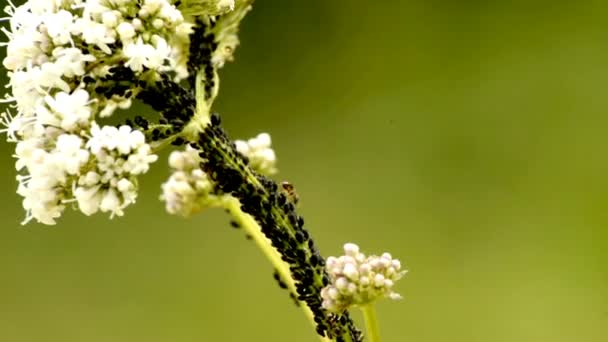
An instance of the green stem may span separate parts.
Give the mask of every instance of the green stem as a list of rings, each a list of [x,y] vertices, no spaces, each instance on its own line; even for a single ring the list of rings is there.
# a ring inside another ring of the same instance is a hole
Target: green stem
[[[380,341],[378,321],[377,320],[376,310],[374,304],[367,304],[369,305],[362,306],[361,309],[363,313],[369,342],[378,342]]]
[[[243,212],[240,208],[240,203],[236,198],[232,198],[226,202],[225,207],[230,213],[239,225],[252,239],[258,247],[264,254],[271,263],[287,286],[287,288],[292,294],[297,294],[295,283],[290,273],[288,264],[284,262],[278,252],[271,244],[270,240],[264,236],[258,224],[250,215]],[[299,302],[299,306],[304,312],[307,318],[314,328],[316,327],[313,314],[309,307],[305,303]],[[327,338],[319,336],[321,341],[333,341]]]

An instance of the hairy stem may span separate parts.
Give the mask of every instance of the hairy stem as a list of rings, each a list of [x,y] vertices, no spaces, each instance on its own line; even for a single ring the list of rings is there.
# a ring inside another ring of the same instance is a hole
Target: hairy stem
[[[365,322],[368,339],[369,342],[380,342],[379,329],[375,306],[373,303],[366,305],[361,307],[363,314]]]
[[[289,265],[282,260],[281,256],[275,248],[271,246],[271,241],[265,237],[255,219],[248,214],[242,211],[240,202],[236,198],[231,198],[225,205],[226,208],[238,224],[264,254],[273,266],[281,280],[285,285],[288,291],[295,296],[297,292],[295,283],[291,276],[289,269]],[[294,297],[297,302],[299,307],[303,310],[307,318],[314,328],[316,325],[313,314],[309,307],[299,301]],[[331,341],[331,340],[321,336],[321,341]]]

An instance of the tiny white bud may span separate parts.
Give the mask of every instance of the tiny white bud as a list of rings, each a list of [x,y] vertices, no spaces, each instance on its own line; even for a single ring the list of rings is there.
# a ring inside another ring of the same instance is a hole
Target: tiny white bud
[[[326,266],[331,267],[335,266],[337,263],[337,258],[331,256],[326,259]]]
[[[122,22],[122,23],[118,25],[117,29],[116,29],[119,35],[122,40],[128,40],[134,37],[136,33],[134,25],[131,24],[127,22]]]
[[[357,290],[357,286],[353,283],[349,283],[347,287],[346,292],[347,293],[350,295],[354,295]]]
[[[376,276],[374,278],[374,284],[376,287],[380,287],[384,285],[384,283],[385,277],[381,274],[376,274]]]
[[[362,274],[369,274],[371,272],[372,268],[368,263],[364,263],[359,266],[359,272]]]
[[[378,270],[382,269],[383,265],[383,264],[380,259],[376,258],[369,260],[369,263],[372,267],[372,269],[377,270]]]
[[[358,263],[364,263],[366,261],[366,257],[365,254],[361,253],[359,253],[355,256],[355,260],[356,259]]]
[[[138,16],[141,18],[147,18],[150,14],[150,13],[149,9],[144,7],[145,8],[141,8],[138,12]]]
[[[143,27],[143,24],[141,20],[137,18],[135,18],[132,22],[133,28],[138,31]]]
[[[79,184],[81,185],[90,186],[99,183],[100,179],[100,175],[98,173],[91,171],[90,171],[85,175],[79,179]]]
[[[359,253],[359,246],[353,243],[346,243],[343,248],[346,255],[354,257]]]
[[[121,192],[126,192],[132,190],[134,187],[133,183],[132,183],[128,180],[124,178],[122,178],[117,184],[117,189]]]
[[[153,20],[152,25],[155,29],[161,29],[164,25],[164,21],[162,19],[156,18],[158,19]]]
[[[343,271],[343,272],[345,276],[352,280],[357,280],[359,276],[359,272],[357,270],[356,266],[353,264],[350,263],[345,265]]]
[[[265,149],[260,152],[260,156],[266,163],[267,164],[271,164],[275,162],[276,160],[276,156],[274,150],[270,149]]]
[[[176,151],[174,151],[170,154],[169,159],[169,166],[175,169],[176,169],[180,170],[184,168],[185,163],[185,159],[182,154],[183,153]]]
[[[342,277],[339,277],[335,282],[336,287],[337,289],[342,291],[346,290],[350,283],[349,282],[346,278]]]
[[[350,256],[346,255],[347,256],[342,256],[341,259],[342,263],[347,264],[355,264],[357,263],[356,259]]]
[[[107,11],[102,13],[102,21],[106,27],[110,28],[114,28],[117,24],[118,20],[118,17],[115,11]]]
[[[244,141],[240,140],[236,140],[234,141],[236,148],[236,150],[240,153],[246,155],[248,154],[249,150],[249,145]]]
[[[257,141],[259,146],[262,147],[267,148],[271,146],[271,138],[269,134],[267,133],[260,133],[257,137]]]

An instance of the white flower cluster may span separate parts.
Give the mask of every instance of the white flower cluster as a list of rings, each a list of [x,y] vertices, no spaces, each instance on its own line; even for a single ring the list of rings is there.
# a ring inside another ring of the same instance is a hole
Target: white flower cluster
[[[157,160],[157,156],[152,154],[150,147],[145,141],[144,134],[125,125],[119,128],[108,126],[101,128],[93,123],[91,139],[85,144],[96,160],[94,169],[79,177],[77,184],[74,190],[74,195],[79,205],[80,210],[87,215],[91,215],[99,210],[121,216],[125,207],[134,202],[137,194],[134,176],[147,172],[151,163]]]
[[[339,313],[351,306],[366,305],[380,298],[400,299],[402,297],[392,290],[394,283],[402,277],[406,272],[401,270],[401,264],[399,260],[393,259],[389,253],[385,253],[380,256],[365,256],[356,244],[348,243],[344,245],[345,255],[338,257],[329,257],[326,261],[326,268],[332,282],[321,290],[321,295],[323,300],[322,305],[327,311]]]
[[[102,128],[93,123],[90,138],[86,141],[77,135],[47,128],[46,138],[57,134],[53,141],[54,147],[48,148],[39,144],[45,142],[43,138],[22,140],[17,144],[16,153],[18,160],[16,166],[18,170],[26,169],[29,174],[24,176],[18,176],[19,184],[17,193],[24,197],[23,206],[27,213],[24,224],[33,219],[45,224],[54,224],[64,209],[66,203],[75,202],[84,214],[90,215],[98,211],[109,212],[113,215],[121,216],[125,207],[134,202],[137,194],[136,181],[135,177],[148,171],[150,163],[156,161],[157,156],[152,153],[141,132],[132,130],[129,126],[114,127],[109,125]]]
[[[271,146],[271,136],[267,133],[262,133],[257,136],[246,141],[240,140],[235,141],[237,151],[249,159],[249,165],[255,170],[266,175],[272,175],[277,173],[276,162],[276,156],[274,151]]]
[[[214,194],[215,185],[199,167],[201,161],[197,151],[187,145],[185,151],[175,151],[170,154],[169,160],[169,164],[173,171],[170,177],[162,186],[162,191],[161,200],[165,202],[165,206],[168,213],[175,214],[187,217],[200,211],[205,208],[220,204],[226,198],[222,195]]]
[[[168,180],[161,185],[162,191],[160,199],[165,202],[165,206],[168,213],[188,217],[206,208],[220,206],[228,200],[228,196],[217,192],[214,182],[200,169],[201,160],[197,151],[190,146],[186,146],[185,150],[172,152],[169,157],[169,164],[172,169],[172,173]],[[249,158],[250,164],[256,171],[269,175],[276,172],[276,159],[274,151],[270,148],[271,142],[270,134],[263,133],[247,141],[237,140],[235,142],[238,151]]]
[[[112,89],[112,84],[102,84],[118,65],[129,68],[136,79],[150,73],[172,73],[178,80],[187,76],[186,67],[189,37],[192,25],[186,22],[171,0],[31,0],[18,7],[11,3],[5,10],[10,17],[10,27],[1,29],[10,39],[6,44],[7,55],[2,64],[9,72],[11,93],[5,100],[13,109],[2,114],[0,122],[5,128],[0,131],[6,133],[9,141],[16,142],[16,169],[20,171],[18,193],[24,197],[23,204],[27,212],[25,222],[35,219],[41,223],[54,224],[68,202],[76,202],[82,213],[91,214],[97,211],[109,212],[113,215],[122,215],[124,208],[135,200],[137,192],[136,176],[146,172],[150,163],[156,160],[142,133],[125,126],[118,128],[109,126],[99,127],[95,118],[111,115],[117,108],[127,108],[131,106],[130,94],[102,94],[96,90],[100,84]]]

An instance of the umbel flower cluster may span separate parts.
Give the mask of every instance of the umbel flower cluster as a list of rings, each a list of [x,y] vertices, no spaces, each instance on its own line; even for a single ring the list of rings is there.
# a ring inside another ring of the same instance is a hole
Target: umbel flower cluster
[[[137,177],[149,170],[150,164],[157,160],[152,139],[132,125],[113,126],[103,123],[105,118],[112,116],[117,110],[130,108],[133,98],[141,91],[140,82],[170,76],[176,83],[188,77],[189,44],[194,25],[193,17],[184,16],[172,0],[34,0],[17,7],[11,4],[5,10],[9,17],[10,29],[2,29],[10,40],[6,43],[7,55],[2,64],[9,72],[11,93],[4,100],[11,108],[0,117],[8,140],[17,144],[15,151],[19,195],[23,196],[23,206],[27,213],[24,223],[34,220],[46,224],[54,224],[67,206],[72,205],[88,216],[99,211],[122,216],[124,209],[136,201],[138,185]],[[234,1],[190,1],[190,13],[206,9],[217,14],[234,9]],[[176,209],[171,192],[184,185],[175,180],[185,178],[180,169],[163,189],[169,212],[184,214],[184,208]],[[181,205],[193,207],[201,199],[191,195],[208,195],[203,189],[196,189],[194,194],[179,194],[190,198],[191,203]],[[218,52],[213,57],[217,65],[223,64],[228,55]],[[275,159],[268,144],[266,154],[257,158],[272,157],[267,161],[271,168]],[[235,45],[234,37],[227,36],[226,46]]]
[[[332,283],[322,289],[323,307],[332,312],[341,312],[350,307],[367,305],[383,297],[400,300],[401,296],[392,290],[393,286],[407,271],[401,271],[401,264],[399,260],[393,258],[389,253],[385,253],[380,256],[367,256],[361,252],[358,246],[352,243],[344,244],[345,255],[338,257],[328,257],[326,261],[326,268]]]
[[[11,104],[12,112],[2,115],[9,141],[17,142],[15,153],[17,170],[20,171],[18,193],[24,197],[23,205],[27,213],[25,223],[33,219],[45,224],[54,224],[68,203],[74,203],[85,215],[100,211],[121,216],[125,207],[134,202],[137,195],[137,176],[148,171],[149,165],[157,159],[143,133],[126,126],[114,127],[101,124],[98,119],[111,116],[118,108],[130,108],[134,89],[126,83],[118,84],[109,78],[122,66],[130,80],[151,76],[155,73],[173,73],[177,79],[186,77],[187,44],[191,26],[171,3],[165,0],[127,1],[38,0],[30,1],[19,7],[10,6],[5,10],[10,16],[10,30],[4,30],[8,37],[7,56],[2,63],[9,71],[11,94],[5,100]]]

